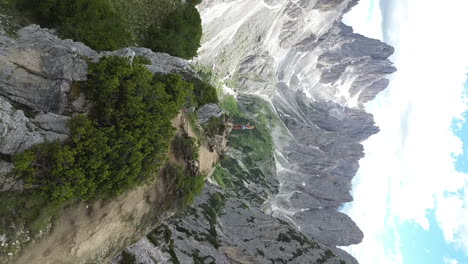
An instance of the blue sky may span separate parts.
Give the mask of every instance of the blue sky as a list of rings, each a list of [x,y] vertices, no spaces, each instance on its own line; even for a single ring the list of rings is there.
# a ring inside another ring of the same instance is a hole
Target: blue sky
[[[453,245],[446,242],[442,231],[438,224],[434,210],[428,210],[427,214],[430,224],[430,228],[426,231],[418,224],[406,221],[397,226],[397,230],[390,230],[383,239],[384,243],[388,245],[389,250],[397,250],[394,248],[395,242],[395,232],[399,233],[400,244],[399,248],[402,254],[403,260],[403,264],[436,264],[447,263],[447,261],[456,261],[460,264],[468,264],[468,255],[461,249]],[[463,154],[456,157],[455,166],[456,170],[464,173],[468,173],[468,122],[460,122],[458,119],[453,121],[452,128],[456,136],[462,140],[463,144]],[[464,112],[463,116],[466,120],[468,116],[468,112]],[[465,88],[468,93],[468,80],[465,84]]]
[[[442,231],[437,222],[434,210],[428,210],[427,214],[430,224],[429,230],[425,230],[419,225],[415,223],[404,221],[400,224],[395,229],[389,228],[386,232],[382,234],[382,240],[386,248],[388,253],[392,254],[399,250],[402,255],[402,264],[433,264],[450,263],[449,260],[457,260],[453,263],[468,264],[468,255],[461,249],[453,245],[446,242]],[[457,156],[456,163],[457,170],[461,172],[468,173],[468,123],[465,123],[459,128],[454,121],[453,129],[456,135],[461,138],[464,143],[463,148],[465,152],[461,155]],[[468,118],[468,112],[464,112],[463,116]],[[468,91],[468,81],[466,87]],[[398,248],[394,247],[398,243]],[[399,243],[396,241],[398,236]],[[389,214],[387,217],[391,217]]]
[[[362,0],[343,21],[351,25],[358,33],[385,41],[395,47],[396,52],[392,59],[399,71],[390,77],[391,81],[390,87],[366,107],[374,116],[381,132],[363,143],[367,155],[360,163],[361,167],[353,182],[353,194],[355,201],[345,207],[344,211],[350,215],[366,234],[362,244],[345,248],[363,264],[468,264],[468,196],[468,141],[468,101],[466,95],[468,91],[468,36],[464,33],[468,24],[468,0],[448,0],[442,4],[436,0]]]
[[[464,142],[463,147],[463,154],[457,157],[455,165],[457,170],[466,173],[468,173],[468,122],[462,123],[462,126],[460,127],[457,126],[457,121],[456,121],[452,124],[452,128],[457,136]],[[467,81],[465,84],[465,89],[468,94],[468,74],[467,75]],[[465,120],[468,119],[468,112],[463,113],[463,117]],[[468,73],[468,69],[467,68],[467,73]]]

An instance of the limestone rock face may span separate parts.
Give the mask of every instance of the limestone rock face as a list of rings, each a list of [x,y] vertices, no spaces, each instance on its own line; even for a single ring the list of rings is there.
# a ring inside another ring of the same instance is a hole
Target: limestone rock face
[[[84,58],[97,58],[97,53],[80,43],[76,43],[69,40],[62,40],[53,35],[52,31],[33,25],[19,30],[17,39],[7,37],[4,32],[0,36],[0,117],[1,121],[0,128],[0,153],[4,158],[25,150],[36,144],[47,141],[66,140],[69,132],[66,126],[66,121],[71,117],[63,115],[69,104],[68,94],[70,90],[70,86],[73,81],[86,81],[87,65]],[[6,159],[0,163],[3,180],[0,180],[0,191],[21,190],[21,183],[17,182],[5,173],[12,169],[11,159]]]
[[[339,264],[343,263],[356,264],[357,262],[344,252],[335,248],[330,248],[325,245],[308,239],[285,222],[262,212],[259,204],[248,202],[244,199],[230,197],[219,188],[209,183],[201,196],[197,198],[196,203],[178,216],[164,222],[160,227],[126,250],[135,257],[138,263],[150,264],[161,263],[174,263],[174,255],[180,263],[197,263],[196,260],[204,260],[208,263],[218,263],[222,264],[237,263],[293,263],[297,264],[308,263],[328,263]],[[121,256],[117,256],[112,263],[117,264],[121,260]]]
[[[311,237],[314,237],[322,243],[329,246],[346,246],[352,244],[357,244],[361,242],[363,238],[363,234],[353,221],[345,214],[337,212],[336,209],[326,209],[322,210],[311,210],[300,212],[295,215],[295,223],[299,226],[301,226],[301,232]]]
[[[36,119],[32,120],[26,117],[22,110],[17,110],[6,100],[0,97],[0,117],[2,121],[0,125],[0,131],[1,135],[0,142],[0,154],[13,155],[31,147],[36,144],[46,141],[64,140],[67,136],[68,131],[65,126],[65,122],[70,118],[68,117],[50,114],[48,115],[40,115],[36,118],[40,121],[36,123]]]
[[[84,45],[70,40],[62,40],[53,35],[51,30],[41,29],[37,24],[21,29],[18,33],[18,39],[12,39],[5,36],[0,37],[0,94],[10,100],[39,111],[45,111],[60,114],[64,112],[67,105],[67,96],[72,81],[86,81],[87,67],[85,58],[96,59],[98,54]]]
[[[201,126],[202,125],[206,124],[212,117],[221,117],[224,113],[224,111],[216,104],[207,104],[203,106],[198,110],[198,122]]]
[[[198,109],[198,123],[203,131],[205,135],[208,142],[209,147],[211,151],[216,151],[219,155],[223,155],[227,150],[227,138],[230,133],[232,126],[224,110],[221,109],[218,104],[206,104]],[[218,133],[214,133],[205,131],[207,125],[214,117],[217,121],[217,125],[222,127]]]
[[[179,73],[185,75],[196,75],[192,67],[187,60],[180,58],[171,56],[165,53],[156,53],[147,48],[135,47],[128,47],[120,50],[109,52],[102,52],[99,56],[112,56],[127,57],[133,60],[136,57],[141,56],[146,58],[150,63],[146,66],[151,72],[156,73],[161,73],[165,74],[170,73]]]
[[[206,0],[200,6],[204,31],[203,43],[196,62],[205,65],[213,65],[213,71],[233,89],[242,92],[274,96],[279,85],[303,92],[310,98],[317,100],[332,101],[354,107],[371,100],[388,85],[385,75],[396,71],[388,58],[394,51],[392,47],[382,42],[353,33],[352,29],[340,22],[342,15],[358,2],[354,0],[310,0],[304,1],[282,0],[271,1],[261,0],[244,0],[240,1],[220,0]]]

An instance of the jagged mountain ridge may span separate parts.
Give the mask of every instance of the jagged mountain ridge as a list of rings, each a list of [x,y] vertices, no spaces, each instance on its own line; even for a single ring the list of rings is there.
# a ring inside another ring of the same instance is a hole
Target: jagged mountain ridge
[[[209,67],[232,88],[242,92],[273,96],[279,86],[286,86],[294,90],[302,91],[314,100],[331,101],[354,107],[373,99],[375,95],[388,85],[385,75],[392,73],[396,70],[387,59],[394,51],[393,47],[379,41],[353,33],[351,28],[341,23],[341,17],[359,1],[319,1],[315,0],[305,1],[280,0],[274,1],[257,1],[253,0],[231,1],[207,0],[200,5],[204,32],[203,44],[198,58],[198,62]]]
[[[342,15],[351,9],[359,1],[304,1],[298,0],[254,1],[228,1],[208,0],[200,6],[205,36],[198,62],[211,67],[229,87],[241,93],[259,94],[270,99],[288,133],[273,133],[278,167],[279,193],[270,197],[268,212],[291,221],[305,233],[329,246],[356,244],[362,240],[362,233],[350,218],[336,211],[342,204],[351,201],[351,181],[359,167],[358,160],[364,156],[361,142],[377,132],[372,116],[363,110],[363,104],[371,100],[389,84],[385,76],[397,71],[388,58],[394,51],[393,47],[379,41],[353,33],[352,28],[341,23]]]
[[[249,203],[250,213],[232,206],[221,209],[215,229],[221,236],[222,246],[218,249],[183,232],[172,236],[173,241],[186,241],[172,244],[176,257],[184,258],[184,263],[194,263],[198,256],[221,263],[342,263],[357,263],[353,258],[335,247],[359,243],[364,235],[349,216],[337,211],[344,203],[351,202],[351,182],[359,167],[359,161],[364,155],[364,149],[360,143],[378,131],[371,114],[365,112],[364,105],[389,85],[385,76],[396,71],[388,59],[393,53],[393,47],[379,41],[353,33],[352,28],[343,24],[341,20],[344,13],[357,4],[358,0],[237,0],[205,0],[200,6],[204,31],[203,44],[195,63],[208,67],[222,80],[224,91],[258,95],[267,100],[272,108],[269,118],[278,120],[268,125],[274,144],[274,172],[262,170],[261,180],[245,177],[237,170],[221,162],[221,168],[242,179],[243,190],[228,198]],[[268,242],[260,238],[278,235],[274,229],[263,229],[253,225],[227,236],[223,233],[233,227],[232,222],[225,219],[234,216],[240,226],[247,225],[250,220],[269,218],[268,214],[291,224],[297,233],[302,234],[324,248],[329,248],[337,258],[332,258],[319,262],[320,252],[307,251],[299,257],[294,253],[299,247],[292,246],[282,253],[271,244],[286,241]],[[164,251],[172,242],[168,241],[151,250],[144,247],[141,241],[129,249],[141,262],[146,255],[142,252],[158,252],[162,263],[174,263],[173,256]],[[173,231],[182,223],[194,230],[200,230],[190,214],[177,216],[164,224]],[[252,174],[252,168],[244,164],[249,155],[234,155],[239,151],[236,147],[229,157],[236,160],[244,174]],[[249,104],[249,98],[241,95],[238,99],[242,110],[255,120],[255,114],[243,107]],[[213,187],[208,186],[204,195],[198,200],[197,204],[206,202]],[[244,245],[241,238],[248,232],[255,244]],[[230,254],[233,248],[243,253],[233,258]],[[194,216],[197,209],[190,209]],[[258,201],[258,194],[263,198]]]

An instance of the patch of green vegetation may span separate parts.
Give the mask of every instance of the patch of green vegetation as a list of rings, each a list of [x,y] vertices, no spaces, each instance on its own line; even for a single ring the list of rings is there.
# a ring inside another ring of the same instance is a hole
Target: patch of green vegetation
[[[157,1],[143,0],[117,1],[105,0],[16,0],[12,1],[2,0],[5,4],[16,7],[21,13],[42,26],[56,28],[62,36],[82,42],[94,49],[101,50],[113,50],[129,46],[145,46],[159,52],[165,52],[177,56],[189,59],[197,55],[202,33],[201,21],[200,16],[195,6],[198,1],[188,1],[184,4],[181,0],[161,0]]]
[[[165,224],[161,224],[158,228],[154,230],[150,233],[147,236],[151,243],[152,243],[156,246],[161,246],[162,251],[167,252],[169,253],[171,257],[171,261],[175,264],[180,264],[180,262],[175,251],[174,242],[172,238],[173,235],[171,229]],[[161,243],[158,243],[157,240],[161,240]]]
[[[6,235],[9,241],[8,245],[0,248],[0,256],[7,256],[7,253],[13,253],[15,256],[22,248],[24,243],[30,240],[31,238],[36,239],[41,237],[51,226],[52,221],[55,216],[60,213],[65,204],[52,203],[37,193],[31,190],[26,190],[21,193],[15,192],[0,192],[0,234]],[[10,243],[16,241],[21,243]]]
[[[297,232],[291,228],[288,229],[288,234],[291,239],[296,241],[300,243],[301,246],[306,246],[310,248],[319,249],[320,247],[316,242],[309,239],[302,234]]]
[[[164,19],[172,12],[181,6],[183,3],[179,0],[137,0],[139,1],[131,0],[113,0],[112,3],[117,12],[121,14],[132,35],[132,41],[133,45],[139,44],[141,45],[144,41],[150,25],[155,24],[161,24]]]
[[[204,82],[208,83],[212,83],[215,77],[215,76],[212,71],[207,68],[203,66],[197,65],[197,70],[196,68],[197,73]]]
[[[320,254],[321,257],[316,261],[317,264],[321,264],[325,263],[332,258],[336,257],[335,256],[335,254],[329,249],[328,249],[323,253],[325,254]]]
[[[194,96],[196,100],[197,104],[197,107],[200,107],[206,104],[219,103],[218,96],[215,88],[207,82],[199,79],[197,78],[192,78],[189,80],[194,86]]]
[[[231,178],[231,174],[224,168],[221,166],[216,166],[215,169],[212,174],[212,177],[216,183],[224,189],[233,187],[232,186],[233,182]]]
[[[175,10],[171,13],[160,23],[151,25],[145,38],[145,45],[155,51],[166,52],[172,55],[188,59],[197,55],[197,51],[199,47],[202,34],[201,19],[199,14],[194,5],[189,4]]]
[[[192,255],[192,259],[194,262],[194,264],[216,264],[215,260],[210,256],[201,257],[200,254],[200,252],[197,248],[194,253]]]
[[[133,63],[147,65],[151,64],[151,60],[145,57],[140,55],[141,56],[138,56],[134,57],[133,62]]]
[[[90,116],[76,115],[69,124],[72,139],[64,144],[57,142],[40,144],[14,157],[15,173],[22,178],[44,196],[55,202],[60,202],[75,198],[88,201],[97,198],[105,198],[117,195],[133,187],[152,180],[154,176],[166,159],[169,147],[168,138],[173,138],[174,130],[170,120],[175,117],[191,93],[192,87],[189,83],[182,81],[180,76],[172,75],[156,78],[142,65],[130,65],[127,59],[112,57],[102,59],[100,63],[90,66],[88,80],[84,85],[84,92],[93,105]]]
[[[207,135],[210,137],[213,137],[217,135],[223,135],[223,134],[226,129],[226,121],[225,123],[226,117],[227,116],[223,115],[219,117],[211,117],[208,121],[207,123],[202,126],[205,133]]]
[[[218,220],[217,219],[218,215],[225,204],[226,198],[224,195],[218,192],[211,196],[207,203],[202,204],[201,206],[204,216],[208,221],[210,227],[207,234],[205,234],[204,240],[207,240],[209,242],[217,249],[221,246],[216,229],[217,224]]]
[[[149,241],[155,246],[157,247],[159,246],[159,242],[155,236],[151,233],[146,236]]]
[[[242,117],[242,113],[238,105],[236,98],[232,95],[225,95],[220,102],[220,107],[228,113],[229,115],[234,116]]]
[[[204,141],[204,137],[205,137],[200,128],[200,126],[198,123],[198,112],[196,111],[186,111],[185,114],[187,117],[189,121],[190,126],[193,131],[200,140],[202,142]]]
[[[230,135],[228,145],[232,149],[236,150],[227,155],[226,159],[221,160],[219,169],[214,172],[213,177],[220,185],[228,186],[231,190],[249,199],[262,203],[270,193],[274,192],[275,188],[267,177],[274,174],[275,170],[275,166],[273,152],[273,142],[271,136],[271,127],[274,123],[273,113],[269,105],[258,97],[248,96],[242,97],[243,111],[241,115],[233,115],[233,124],[244,124],[249,123],[256,128],[252,130],[233,130]],[[245,182],[257,184],[262,186],[261,192],[251,192],[245,186]],[[238,105],[233,97],[233,104]]]
[[[119,262],[119,264],[136,264],[136,257],[132,254],[127,251],[123,251],[122,253],[122,257]]]
[[[18,9],[33,20],[46,27],[58,28],[59,32],[65,37],[83,42],[94,49],[101,50],[112,50],[124,47],[130,45],[130,33],[125,23],[121,14],[116,11],[110,0],[37,0],[33,1],[25,0],[17,0],[15,4]]]
[[[298,248],[294,253],[293,251],[293,255],[291,259],[292,260],[303,255],[305,253],[304,250],[303,250],[300,248]]]
[[[277,241],[284,242],[288,243],[292,241],[291,240],[287,234],[281,233],[280,233],[277,239]]]
[[[277,264],[278,263],[284,264],[286,264],[289,263],[284,260],[285,259],[278,258],[274,258],[276,259],[268,259],[272,262],[271,263]]]
[[[180,262],[175,251],[174,242],[174,241],[172,238],[172,233],[169,228],[170,227],[165,226],[165,234],[166,238],[169,237],[166,241],[169,242],[169,253],[171,257],[172,262],[175,264],[180,264]]]
[[[175,164],[171,163],[167,163],[163,171],[163,175],[172,187],[175,194],[182,199],[184,204],[192,204],[195,198],[203,189],[205,181],[205,174],[190,175],[182,166]]]
[[[175,229],[179,232],[184,233],[189,237],[193,236],[192,235],[192,232],[189,230],[181,226],[177,223],[175,225]]]
[[[39,112],[35,110],[28,106],[24,104],[13,101],[10,101],[11,104],[15,109],[22,110],[25,116],[29,118],[31,118],[35,117],[38,113]]]
[[[46,227],[52,217],[61,210],[63,205],[58,203],[51,203],[45,198],[39,194],[31,190],[25,190],[22,194],[14,192],[4,192],[0,193],[0,198],[2,202],[0,206],[0,233],[8,231],[6,230],[1,230],[16,225],[25,225],[30,231],[32,236],[34,237],[38,235],[40,231]]]
[[[30,21],[14,8],[13,0],[0,0],[0,28],[3,28],[8,36],[12,38],[17,38],[16,31],[25,26],[31,24]]]
[[[181,159],[185,161],[191,161],[198,160],[199,153],[199,149],[200,145],[197,139],[190,137],[186,134],[182,134],[184,135],[177,135],[174,139],[172,143],[172,146],[173,152],[177,158]]]
[[[298,242],[297,248],[296,249],[292,256],[287,262],[287,263],[291,262],[296,258],[300,257],[308,252],[312,249],[318,249],[320,248],[318,244],[316,242],[309,239],[289,226],[289,224],[283,221],[280,221],[282,225],[287,225],[289,230],[285,233],[280,233],[278,236],[277,241],[287,244],[291,244],[295,242],[292,241]]]

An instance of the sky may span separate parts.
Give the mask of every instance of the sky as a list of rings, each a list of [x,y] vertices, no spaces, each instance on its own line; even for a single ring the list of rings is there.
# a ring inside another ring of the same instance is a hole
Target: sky
[[[358,33],[385,41],[395,47],[395,54],[390,58],[399,70],[390,77],[391,86],[365,107],[373,114],[381,132],[364,142],[366,157],[360,161],[361,167],[353,182],[354,202],[347,205],[344,210],[354,219],[366,236],[361,244],[345,248],[363,264],[468,264],[468,121],[467,77],[468,69],[468,0],[362,0],[344,19],[345,23],[352,26]]]

